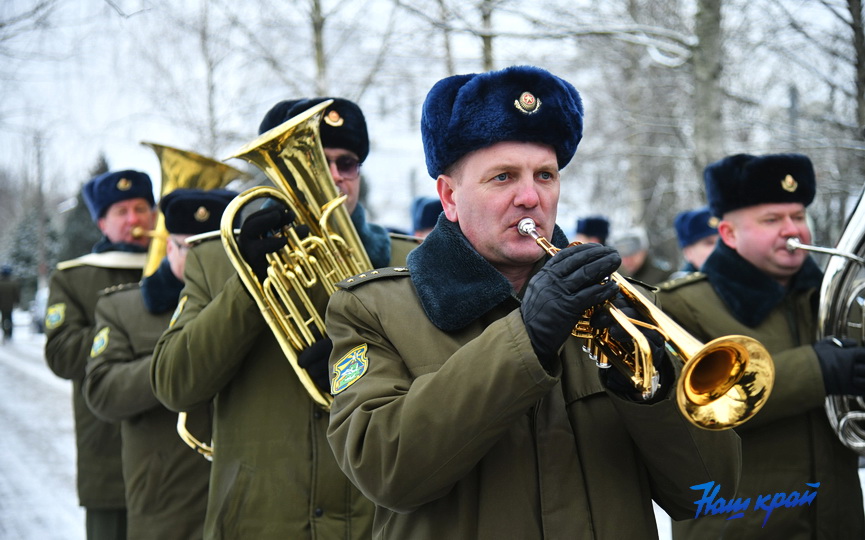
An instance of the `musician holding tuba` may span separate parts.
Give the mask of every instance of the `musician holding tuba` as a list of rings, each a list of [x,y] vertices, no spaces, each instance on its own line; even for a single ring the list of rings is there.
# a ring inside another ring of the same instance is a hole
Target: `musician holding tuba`
[[[661,307],[698,339],[705,340],[732,333],[758,338],[772,354],[776,371],[775,386],[764,407],[752,420],[736,429],[742,440],[742,473],[737,497],[754,501],[761,495],[803,493],[819,482],[816,499],[812,504],[777,508],[765,522],[766,512],[747,512],[739,519],[727,520],[728,515],[702,517],[694,521],[673,524],[674,538],[865,538],[865,521],[856,454],[842,445],[830,428],[823,405],[827,394],[865,394],[865,349],[829,338],[815,343],[821,270],[805,250],[787,250],[787,239],[795,237],[808,244],[811,238],[805,210],[815,197],[816,181],[811,159],[801,154],[746,155],[738,153],[711,164],[704,171],[705,190],[712,214],[720,218],[717,229],[721,238],[699,272],[662,285],[658,297]],[[734,493],[722,490],[719,495],[730,499]]]
[[[81,388],[85,375],[85,367],[96,332],[95,308],[100,290],[114,285],[137,281],[141,277],[150,238],[133,234],[137,229],[151,230],[155,223],[155,203],[151,179],[146,173],[135,170],[115,170],[94,177],[83,186],[82,195],[94,222],[104,235],[89,254],[58,264],[50,279],[45,325],[46,331],[45,357],[49,367],[58,376],[72,381],[77,450],[77,484],[79,501],[86,511],[87,539],[126,538],[126,513],[124,483],[121,466],[120,430],[118,425],[104,421],[93,414],[85,403]]]
[[[393,256],[386,231],[365,221],[363,206],[357,202],[360,182],[359,168],[370,148],[364,114],[356,104],[346,99],[315,98],[279,102],[265,115],[258,138],[246,147],[269,165],[264,172],[293,199],[302,202],[293,210],[276,198],[267,199],[260,209],[251,208],[248,216],[238,214],[238,250],[241,260],[226,252],[225,226],[222,240],[201,241],[190,250],[186,263],[185,286],[175,324],[162,336],[155,350],[151,375],[155,394],[170,410],[183,411],[214,400],[212,469],[204,538],[284,539],[288,538],[361,540],[370,536],[374,507],[340,472],[326,439],[329,341],[324,338],[291,351],[281,348],[286,341],[275,334],[256,302],[265,282],[297,276],[335,253],[316,251],[314,256],[300,254],[312,237],[325,243],[317,223],[302,222],[301,215],[321,210],[309,193],[330,190],[348,196],[339,206],[348,205],[345,221],[354,227],[371,264],[386,265]],[[320,288],[312,288],[308,298],[323,318],[327,297]],[[283,268],[268,266],[274,256],[291,248]],[[320,134],[320,146],[315,136],[279,137],[294,130]],[[320,167],[299,167],[299,163],[315,157]],[[248,267],[251,284],[241,277],[237,266]],[[324,106],[319,120],[308,111]],[[293,175],[277,175],[274,171],[292,168]],[[301,374],[312,381],[312,392],[300,378]],[[320,329],[308,332],[320,338]],[[287,237],[298,241],[289,247]]]
[[[188,249],[187,238],[218,229],[223,210],[238,193],[223,189],[206,190],[182,188],[163,195],[159,203],[166,232],[166,253],[153,273],[136,282],[112,287],[103,291],[96,305],[96,332],[88,359],[82,391],[87,404],[97,417],[120,425],[122,464],[127,506],[127,538],[168,538],[193,540],[202,538],[210,471],[210,463],[188,447],[176,434],[177,415],[166,409],[155,397],[149,380],[153,349],[159,337],[168,326],[178,303],[183,285],[183,270]],[[188,413],[187,425],[195,435],[209,441],[211,436],[211,411],[208,403]]]
[[[435,180],[444,211],[430,235],[409,255],[407,266],[347,278],[330,298],[326,325],[334,346],[331,363],[333,400],[328,438],[343,472],[376,503],[375,538],[643,538],[657,536],[652,498],[677,520],[695,516],[691,486],[712,481],[734,488],[739,474],[739,439],[732,430],[707,431],[684,421],[673,398],[676,370],[655,330],[637,331],[638,340],[649,341],[650,361],[660,372],[660,387],[645,399],[618,370],[599,371],[571,332],[586,311],[618,296],[620,285],[605,279],[619,267],[620,258],[613,248],[592,244],[571,246],[555,222],[560,191],[560,171],[572,159],[582,135],[583,108],[579,92],[569,83],[537,67],[519,66],[497,71],[448,77],[435,84],[424,102],[421,127],[428,171]],[[561,251],[551,257],[517,227],[526,218]],[[596,323],[618,331],[619,323],[599,312]]]

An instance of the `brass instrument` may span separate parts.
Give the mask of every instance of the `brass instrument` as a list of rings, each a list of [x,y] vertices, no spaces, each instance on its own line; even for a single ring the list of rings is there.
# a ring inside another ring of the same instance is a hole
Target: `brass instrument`
[[[860,196],[859,203],[848,221],[835,249],[803,244],[797,237],[786,240],[788,250],[802,249],[831,255],[826,265],[820,292],[821,301],[818,310],[817,340],[832,336],[853,339],[861,346],[865,343],[865,260],[861,255],[865,250],[865,200]],[[865,398],[858,396],[830,395],[825,399],[825,407],[831,427],[843,444],[861,456],[865,456]]]
[[[221,162],[193,152],[150,142],[141,142],[154,150],[160,162],[161,174],[161,198],[176,189],[186,188],[206,190],[222,188],[234,180],[251,178],[249,174]],[[149,231],[137,226],[131,233],[136,237],[149,236],[151,240],[143,273],[144,277],[152,275],[158,268],[166,253],[168,234],[165,224],[164,216],[159,211],[155,228]],[[205,456],[207,460],[212,460],[212,449],[199,441],[186,429],[186,413],[179,413],[177,427],[178,434],[190,447]]]
[[[154,150],[160,162],[161,176],[160,196],[162,197],[176,189],[183,188],[207,190],[222,188],[233,180],[250,178],[249,174],[221,162],[193,152],[150,142],[140,143]],[[168,235],[164,222],[164,216],[159,212],[157,218],[157,223],[152,233],[141,230],[133,230],[133,235],[150,236],[151,240],[145,265],[143,276],[147,277],[155,272],[165,255]]]
[[[314,343],[318,336],[326,336],[323,314],[327,299],[336,289],[336,282],[373,268],[343,203],[346,195],[340,196],[331,176],[320,138],[319,125],[325,110],[333,101],[328,99],[265,133],[239,150],[232,158],[242,158],[261,168],[279,189],[258,187],[247,190],[229,204],[222,218],[221,233],[224,246],[243,283],[255,300],[287,359],[306,390],[317,404],[327,410],[332,402],[332,395],[317,388],[307,372],[297,364],[298,353]],[[262,198],[276,199],[293,211],[296,217],[294,224],[277,233],[286,236],[287,245],[280,250],[267,256],[270,265],[267,278],[261,283],[241,255],[236,238],[235,223],[241,211],[251,202]],[[301,225],[309,227],[308,235],[298,235],[297,227]]]
[[[750,337],[739,335],[724,336],[703,344],[683,329],[637,290],[632,284],[616,272],[609,276],[619,287],[622,294],[638,312],[648,319],[649,323],[630,318],[610,301],[592,308],[584,314],[572,332],[573,336],[586,340],[586,349],[600,368],[615,367],[631,380],[644,399],[652,397],[658,389],[658,374],[652,362],[651,350],[645,337],[638,326],[657,331],[664,339],[667,353],[683,362],[682,372],[677,381],[676,400],[681,413],[693,424],[706,430],[720,430],[732,428],[745,422],[760,410],[769,396],[774,380],[774,366],[768,352],[762,344]],[[590,327],[590,319],[596,309],[606,309],[628,334],[633,343],[623,343],[613,338],[607,330]],[[552,256],[561,251],[538,233],[532,218],[525,218],[517,224],[521,235],[532,236],[545,252]]]

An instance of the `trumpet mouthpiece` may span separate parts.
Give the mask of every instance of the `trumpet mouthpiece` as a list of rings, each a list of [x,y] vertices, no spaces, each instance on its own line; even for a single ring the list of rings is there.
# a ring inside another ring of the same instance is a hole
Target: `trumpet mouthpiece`
[[[788,251],[792,252],[801,247],[802,245],[798,237],[789,237],[786,242],[786,247]]]
[[[527,236],[531,236],[536,229],[535,223],[533,219],[527,217],[520,220],[517,227],[521,235]]]

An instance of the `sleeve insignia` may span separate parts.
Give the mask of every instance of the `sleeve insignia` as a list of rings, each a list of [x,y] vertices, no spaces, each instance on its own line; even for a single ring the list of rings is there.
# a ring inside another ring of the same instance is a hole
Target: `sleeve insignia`
[[[108,345],[109,337],[108,337],[110,329],[109,327],[104,327],[95,335],[90,355],[91,358],[95,358],[103,352]]]
[[[188,295],[184,295],[180,300],[170,320],[169,324],[169,328],[173,327],[181,314],[183,310],[185,304],[188,299]]]
[[[62,325],[65,319],[65,310],[66,306],[65,303],[59,303],[48,307],[45,317],[45,327],[48,329],[55,329]]]
[[[367,356],[368,344],[365,343],[356,347],[350,351],[338,361],[334,364],[331,384],[332,394],[335,395],[341,392],[353,384],[366,373],[368,366],[368,360]]]

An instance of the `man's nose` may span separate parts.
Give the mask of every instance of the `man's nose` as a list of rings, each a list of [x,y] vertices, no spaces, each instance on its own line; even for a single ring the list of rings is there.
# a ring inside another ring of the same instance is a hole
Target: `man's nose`
[[[533,182],[520,182],[517,187],[517,192],[515,196],[514,203],[516,206],[520,206],[532,208],[538,205],[540,199],[537,188]]]

